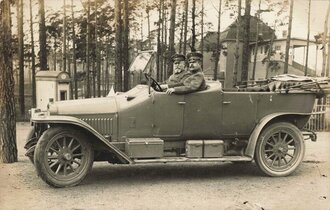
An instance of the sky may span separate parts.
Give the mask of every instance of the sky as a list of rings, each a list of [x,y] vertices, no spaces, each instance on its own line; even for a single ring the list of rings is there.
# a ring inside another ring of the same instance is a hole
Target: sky
[[[294,0],[292,33],[291,37],[302,38],[307,39],[307,30],[308,4],[308,0]],[[313,38],[315,34],[317,34],[324,31],[324,24],[327,7],[330,0],[311,0],[311,32],[310,37]],[[217,29],[217,14],[218,0],[204,0],[205,14],[204,22],[211,22],[214,26],[209,30],[216,31]],[[45,10],[51,10],[53,11],[62,10],[63,0],[45,0]],[[222,16],[221,31],[225,30],[233,21],[233,18],[228,18],[231,11],[226,11]],[[274,19],[274,14],[270,13],[263,13],[261,17],[262,20],[272,26]],[[29,18],[29,9],[28,0],[24,0],[24,13],[26,23]],[[258,0],[251,0],[252,6],[251,15],[255,14],[255,10],[257,9]],[[147,20],[144,16],[143,23],[143,33],[146,39],[147,29]],[[81,9],[83,0],[73,0],[77,10]],[[277,37],[281,38],[283,30],[287,30],[287,25],[277,30]],[[158,19],[158,15],[155,11],[155,14],[151,14],[151,23]],[[34,16],[38,13],[38,6],[35,4],[33,7],[33,12]],[[263,3],[266,0],[261,0],[262,4],[262,9],[265,8]],[[286,0],[271,0],[272,2],[276,1],[283,2]],[[66,4],[71,4],[71,0],[66,0]],[[16,19],[14,15],[13,20],[14,26],[15,26]],[[151,24],[151,29],[155,29],[157,27]],[[24,24],[28,31],[29,24]],[[14,27],[13,30],[14,34],[16,32],[16,28]],[[12,8],[13,12],[15,12],[17,8]],[[244,0],[242,0],[242,4],[244,7]],[[221,0],[223,1],[223,5],[226,0]],[[110,0],[108,1],[114,2],[114,0]],[[67,12],[70,14],[70,11]],[[37,24],[34,26],[37,27]],[[34,30],[37,31],[37,28]],[[36,0],[33,2],[37,2]],[[207,31],[206,29],[203,31]]]

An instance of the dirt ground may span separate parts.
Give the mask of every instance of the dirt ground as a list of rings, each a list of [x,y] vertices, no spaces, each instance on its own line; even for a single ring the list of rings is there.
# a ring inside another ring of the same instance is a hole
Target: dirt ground
[[[289,177],[273,178],[263,176],[254,163],[244,164],[220,163],[206,163],[162,164],[125,166],[121,165],[112,165],[105,163],[96,163],[87,178],[77,187],[58,189],[50,187],[36,176],[35,168],[24,155],[23,145],[29,128],[28,123],[18,123],[17,128],[19,156],[19,162],[12,164],[0,164],[0,209],[126,209],[250,209],[297,209],[302,210],[307,209],[330,210],[330,133],[318,133],[318,142],[306,142],[306,151],[305,158],[299,169]]]

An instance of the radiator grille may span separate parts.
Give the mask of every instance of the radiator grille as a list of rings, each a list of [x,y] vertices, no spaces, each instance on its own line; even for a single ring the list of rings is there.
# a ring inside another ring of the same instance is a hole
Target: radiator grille
[[[113,129],[113,118],[82,118],[80,119],[84,121],[92,127],[97,131],[103,135],[112,135]]]

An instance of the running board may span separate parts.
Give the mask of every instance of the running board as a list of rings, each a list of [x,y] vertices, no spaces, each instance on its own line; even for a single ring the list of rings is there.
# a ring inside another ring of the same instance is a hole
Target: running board
[[[214,162],[233,161],[252,161],[253,159],[253,158],[245,156],[223,156],[225,157],[217,158],[195,158],[177,157],[171,157],[152,159],[133,159],[134,163],[138,164],[143,163],[163,163],[182,162]]]

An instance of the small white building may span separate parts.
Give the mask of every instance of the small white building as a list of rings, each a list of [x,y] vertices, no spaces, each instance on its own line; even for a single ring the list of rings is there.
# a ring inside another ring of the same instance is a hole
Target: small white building
[[[38,108],[42,110],[46,110],[48,105],[49,101],[56,101],[67,100],[69,99],[71,94],[70,91],[70,85],[71,79],[68,73],[67,72],[59,71],[38,71],[36,74],[36,103],[37,108]]]

